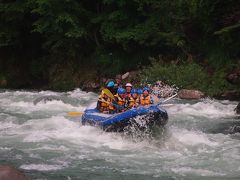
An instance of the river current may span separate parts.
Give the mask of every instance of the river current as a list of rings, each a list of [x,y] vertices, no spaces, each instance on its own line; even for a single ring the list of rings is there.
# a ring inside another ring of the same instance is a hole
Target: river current
[[[237,102],[231,101],[221,101],[207,98],[197,101],[190,101],[175,99],[169,101],[163,106],[168,112],[169,120],[165,130],[150,136],[146,134],[130,135],[122,133],[114,133],[104,132],[99,128],[81,125],[80,118],[71,118],[67,116],[67,112],[74,111],[82,111],[89,106],[93,106],[97,99],[97,94],[84,92],[76,88],[76,90],[64,93],[49,91],[18,91],[4,90],[0,91],[0,164],[10,164],[23,171],[31,179],[92,179],[96,180],[125,179],[129,180],[134,179],[223,179],[240,179],[240,134],[236,131],[240,126],[240,118],[236,116],[234,112]],[[63,100],[43,101],[33,104],[34,100],[40,97],[49,95],[59,97]]]

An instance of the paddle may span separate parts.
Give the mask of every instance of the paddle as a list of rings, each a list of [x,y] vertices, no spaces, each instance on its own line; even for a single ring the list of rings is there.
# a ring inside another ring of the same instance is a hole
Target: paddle
[[[68,112],[68,115],[74,117],[82,115],[84,112]]]
[[[129,75],[131,73],[127,72],[126,73],[122,75],[122,80],[126,79]]]
[[[115,97],[114,96],[111,92],[111,91],[107,89],[103,89],[102,91],[110,98],[113,100],[113,103],[111,104],[117,108],[117,110],[124,108],[123,107],[117,104],[116,101]]]
[[[175,105],[176,104],[163,104],[160,106],[165,107],[171,107]]]
[[[107,89],[103,89],[102,91],[110,98],[115,101],[115,97],[114,96],[111,92],[111,91]]]
[[[105,103],[112,104],[115,108],[116,106],[117,110],[120,110],[124,108],[124,107],[121,106],[115,103],[106,101],[104,100],[99,99],[98,101],[100,101]],[[115,100],[114,99],[114,101],[115,101]]]
[[[74,117],[79,116],[85,113],[83,112],[68,112],[68,115]],[[177,96],[177,93],[172,96],[162,101],[155,105],[156,106],[158,106],[163,103],[168,101],[173,98]],[[109,102],[102,100],[100,100],[100,101],[114,105],[116,108],[122,108],[120,105]],[[108,94],[110,98],[112,97],[110,97],[112,94],[113,99],[114,97],[111,92],[107,89],[104,89],[105,92],[104,93],[106,92],[107,96]]]
[[[158,106],[163,103],[170,100],[171,99],[177,96],[177,93],[175,94],[172,96],[171,96],[168,98],[162,101],[155,105]]]
[[[85,113],[83,112],[68,112],[68,116],[74,117],[83,115]],[[119,109],[122,108],[120,105],[116,104],[103,100],[99,99],[98,101],[100,101],[106,103],[111,104],[117,108]]]

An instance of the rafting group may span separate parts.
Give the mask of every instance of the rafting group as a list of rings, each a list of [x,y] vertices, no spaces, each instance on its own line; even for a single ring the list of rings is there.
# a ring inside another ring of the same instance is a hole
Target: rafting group
[[[135,89],[131,83],[126,83],[124,87],[121,82],[122,81],[121,76],[117,75],[115,79],[116,80],[111,80],[106,83],[106,87],[102,90],[98,100],[97,107],[98,110],[103,113],[111,114],[123,112],[129,109],[138,107],[139,106],[144,106],[148,105],[153,104],[153,100],[150,93],[150,89],[147,87],[145,87],[141,89]]]

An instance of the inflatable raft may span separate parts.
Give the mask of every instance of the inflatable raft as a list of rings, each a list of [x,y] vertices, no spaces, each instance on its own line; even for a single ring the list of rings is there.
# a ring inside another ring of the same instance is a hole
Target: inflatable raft
[[[140,127],[148,128],[152,128],[154,126],[160,127],[164,127],[167,123],[168,119],[168,116],[167,111],[156,105],[152,105],[152,106],[145,107],[141,107],[130,109],[124,112],[115,114],[105,114],[98,112],[100,111],[95,108],[96,109],[86,109],[82,117],[82,124],[85,125],[100,126],[103,130],[108,131],[115,131],[119,132],[124,131],[125,128],[134,124],[135,126],[136,124]]]

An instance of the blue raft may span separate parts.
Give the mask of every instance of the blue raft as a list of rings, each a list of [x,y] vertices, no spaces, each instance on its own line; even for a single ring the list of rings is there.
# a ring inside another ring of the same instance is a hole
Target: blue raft
[[[149,127],[147,128],[151,128],[154,126],[160,127],[164,127],[167,123],[168,119],[168,115],[166,111],[156,105],[152,105],[152,106],[145,107],[141,107],[130,109],[124,112],[115,114],[106,114],[100,113],[100,111],[95,108],[95,109],[86,109],[82,117],[82,124],[85,125],[100,126],[103,130],[108,131],[115,131],[119,132],[124,131],[125,128],[134,124],[136,125],[136,121],[140,122],[140,125],[144,124],[144,128]]]

